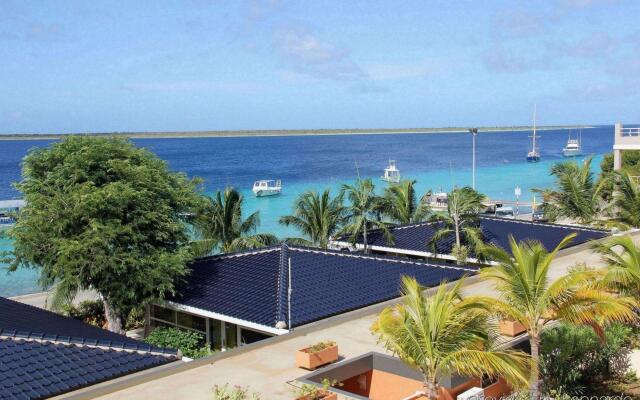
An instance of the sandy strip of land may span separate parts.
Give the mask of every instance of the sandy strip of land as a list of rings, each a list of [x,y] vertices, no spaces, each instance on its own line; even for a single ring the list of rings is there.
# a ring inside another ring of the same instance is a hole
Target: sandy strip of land
[[[416,128],[394,129],[381,128],[365,129],[328,129],[306,130],[264,130],[208,131],[166,132],[112,132],[88,133],[42,134],[0,134],[0,140],[56,140],[68,135],[84,135],[104,137],[119,136],[136,139],[177,138],[231,137],[296,136],[326,136],[349,135],[370,135],[393,134],[467,133],[469,128],[459,127],[447,127],[445,128]],[[484,127],[478,128],[479,133],[486,133],[508,131],[529,131],[533,128],[529,126],[514,126],[512,127]],[[547,126],[537,127],[537,130],[566,129],[584,129],[595,128],[591,126],[576,126]]]

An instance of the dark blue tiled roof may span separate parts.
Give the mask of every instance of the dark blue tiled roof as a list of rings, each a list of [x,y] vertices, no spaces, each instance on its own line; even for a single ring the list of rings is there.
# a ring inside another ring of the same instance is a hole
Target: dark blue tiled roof
[[[177,303],[240,319],[273,328],[277,321],[288,321],[288,303],[287,298],[289,259],[291,260],[292,293],[291,300],[291,326],[297,326],[394,298],[399,296],[400,278],[403,274],[413,276],[424,286],[434,286],[443,281],[458,280],[462,275],[474,273],[476,269],[471,267],[460,268],[447,265],[413,261],[400,258],[367,256],[330,251],[282,245],[261,250],[207,258],[196,261],[191,265],[192,271],[178,297],[169,299]]]
[[[609,235],[608,231],[572,226],[533,222],[503,218],[481,216],[479,220],[481,233],[487,243],[494,244],[507,249],[510,234],[516,241],[535,240],[540,242],[549,250],[555,248],[563,238],[572,233],[577,233],[576,237],[569,245],[574,246],[590,240],[599,239]],[[368,241],[369,245],[416,251],[431,251],[431,247],[427,245],[437,230],[439,225],[434,222],[421,223],[394,227],[390,229],[395,241],[393,245],[389,244],[379,230],[372,230],[368,235]],[[455,240],[453,234],[437,243],[438,252],[446,254],[450,253]]]
[[[175,351],[155,348],[133,339],[89,325],[77,320],[58,315],[48,311],[0,297],[0,399],[35,399],[53,396],[162,364],[176,360]]]

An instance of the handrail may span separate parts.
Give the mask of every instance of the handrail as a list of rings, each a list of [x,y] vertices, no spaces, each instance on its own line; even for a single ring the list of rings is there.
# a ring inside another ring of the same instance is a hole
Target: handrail
[[[620,136],[640,136],[640,127],[624,127],[620,129]]]

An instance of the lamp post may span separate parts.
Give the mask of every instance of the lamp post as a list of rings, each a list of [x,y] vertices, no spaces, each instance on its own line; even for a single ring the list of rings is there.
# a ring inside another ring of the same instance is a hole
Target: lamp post
[[[470,128],[469,131],[472,135],[472,187],[475,191],[476,185],[476,136],[478,132],[478,128]]]
[[[519,198],[521,195],[522,194],[521,189],[519,186],[516,186],[514,192],[514,193],[516,197],[516,214],[515,212],[516,218],[517,218],[519,214]]]

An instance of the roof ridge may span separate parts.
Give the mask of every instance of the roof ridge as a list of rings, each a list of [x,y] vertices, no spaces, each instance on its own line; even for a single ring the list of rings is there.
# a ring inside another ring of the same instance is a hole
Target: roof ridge
[[[281,245],[276,245],[274,246],[264,247],[252,250],[241,251],[229,253],[223,253],[205,257],[198,258],[193,261],[195,263],[202,261],[214,260],[240,257],[265,253],[277,251],[281,250]]]
[[[323,249],[319,249],[300,247],[294,247],[289,249],[292,251],[299,251],[331,255],[345,257],[368,259],[406,264],[418,265],[434,267],[446,269],[460,270],[473,272],[477,272],[477,270],[470,268],[466,268],[442,264],[418,261],[399,257],[383,257],[375,255],[347,253],[335,251],[328,251]]]
[[[178,352],[172,349],[156,347],[148,344],[136,344],[106,340],[89,339],[81,337],[75,337],[64,335],[44,334],[46,333],[21,331],[0,328],[0,339],[14,339],[44,343],[60,344],[80,346],[95,348],[108,349],[119,351],[135,352],[167,356],[177,356]]]
[[[547,227],[560,228],[579,230],[585,231],[598,232],[608,232],[607,230],[603,229],[594,228],[577,225],[568,225],[540,222],[534,222],[530,221],[513,219],[509,218],[505,218],[490,216],[480,216],[481,219],[485,219],[515,223],[526,225],[547,226]]]
[[[289,278],[288,265],[290,257],[289,252],[290,248],[286,243],[282,243],[280,247],[281,249],[279,261],[278,275],[276,293],[277,297],[276,302],[276,318],[274,322],[274,325],[281,321],[286,321],[288,328],[292,328],[289,325],[291,321],[288,321],[286,317],[288,313],[285,310],[285,304],[289,305],[286,299],[288,288],[287,282]]]

